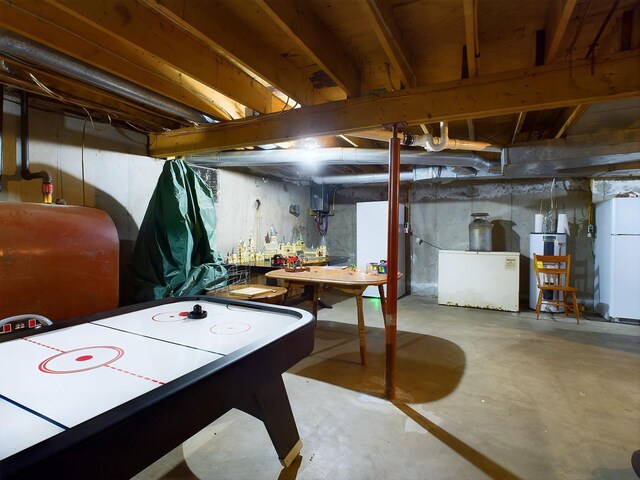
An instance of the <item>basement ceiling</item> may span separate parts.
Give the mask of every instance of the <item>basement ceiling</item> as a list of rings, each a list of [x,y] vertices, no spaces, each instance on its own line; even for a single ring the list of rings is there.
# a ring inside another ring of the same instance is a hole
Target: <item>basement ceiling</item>
[[[296,181],[363,183],[384,174],[391,125],[396,125],[400,138],[427,146],[402,146],[404,179],[433,180],[445,178],[640,175],[640,0],[222,0],[0,0],[0,81],[11,90],[27,91],[31,101],[54,101],[62,110],[118,124],[149,134],[149,155],[161,158],[181,156],[201,165],[234,169]]]

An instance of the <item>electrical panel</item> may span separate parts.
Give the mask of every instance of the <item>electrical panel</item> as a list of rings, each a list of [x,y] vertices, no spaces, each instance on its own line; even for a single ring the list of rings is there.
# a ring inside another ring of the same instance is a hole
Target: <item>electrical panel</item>
[[[326,214],[330,213],[329,194],[328,190],[323,185],[319,185],[312,183],[310,188],[311,196],[310,200],[311,206],[310,208],[313,214],[321,213]]]

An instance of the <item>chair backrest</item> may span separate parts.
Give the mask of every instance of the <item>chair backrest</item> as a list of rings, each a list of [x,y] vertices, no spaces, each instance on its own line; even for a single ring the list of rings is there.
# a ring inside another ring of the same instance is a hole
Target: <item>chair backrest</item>
[[[535,270],[538,288],[543,289],[550,286],[570,286],[570,280],[571,255],[538,255],[534,254],[534,270]]]

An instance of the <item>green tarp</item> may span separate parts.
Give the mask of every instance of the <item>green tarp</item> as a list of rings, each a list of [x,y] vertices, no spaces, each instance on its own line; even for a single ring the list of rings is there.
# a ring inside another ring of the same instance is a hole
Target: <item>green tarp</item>
[[[206,291],[227,284],[227,273],[220,255],[216,250],[215,233],[216,220],[213,193],[207,184],[181,159],[165,163],[142,223],[134,249],[126,283],[126,295],[128,303],[136,303],[154,299],[202,294]]]

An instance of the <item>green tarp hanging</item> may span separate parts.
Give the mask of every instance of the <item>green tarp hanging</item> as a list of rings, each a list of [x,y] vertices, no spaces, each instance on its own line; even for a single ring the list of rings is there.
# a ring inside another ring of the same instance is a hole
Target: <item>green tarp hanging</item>
[[[215,232],[216,221],[213,193],[207,184],[182,160],[166,161],[149,204],[136,241],[126,284],[126,297],[130,304],[154,299],[202,294],[206,291],[224,285],[228,279],[221,255],[216,251]]]

